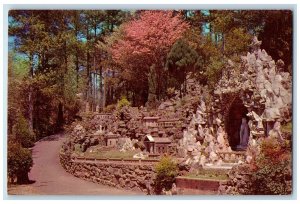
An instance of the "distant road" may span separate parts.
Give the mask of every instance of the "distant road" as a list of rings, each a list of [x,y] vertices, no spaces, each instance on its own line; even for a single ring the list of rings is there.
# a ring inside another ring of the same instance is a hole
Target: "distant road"
[[[60,134],[50,136],[36,143],[36,144],[33,148],[33,158],[34,164],[29,174],[29,179],[35,181],[33,184],[27,185],[26,186],[31,188],[31,190],[28,194],[51,195],[124,195],[143,195],[142,192],[137,192],[126,190],[119,189],[83,180],[76,177],[68,173],[64,170],[60,164],[59,157],[59,151],[62,144],[65,139],[64,134],[58,135]],[[27,194],[27,193],[22,192],[22,194]]]

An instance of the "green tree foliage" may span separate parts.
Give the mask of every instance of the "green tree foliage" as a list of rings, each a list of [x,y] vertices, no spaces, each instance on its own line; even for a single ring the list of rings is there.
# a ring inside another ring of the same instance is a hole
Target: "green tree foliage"
[[[23,183],[27,183],[29,182],[28,173],[30,170],[33,164],[32,156],[30,150],[24,148],[18,143],[13,142],[9,142],[8,145],[8,155],[7,160],[8,174],[9,180],[10,178],[12,183],[13,182],[17,179],[17,183],[21,184]]]
[[[252,37],[249,31],[238,23],[240,19],[239,12],[232,10],[210,10],[201,13],[201,18],[206,26],[206,31],[204,35],[199,28],[193,28],[186,37],[197,52],[198,56],[197,63],[198,69],[193,73],[200,80],[202,84],[208,84],[212,90],[214,86],[218,81],[225,66],[224,66],[228,59],[235,61],[240,61],[240,55],[245,54],[249,50],[249,46]],[[190,17],[192,20],[193,16]]]
[[[79,110],[81,105],[77,98],[76,94],[79,88],[80,89],[82,86],[82,79],[77,79],[77,76],[76,71],[73,66],[69,67],[64,77],[65,84],[64,85],[64,101],[65,107],[64,105],[65,110],[65,114],[64,119],[65,117],[66,121],[72,121],[72,117],[74,117]]]
[[[40,137],[51,133],[44,130],[48,128],[48,120],[54,119],[52,110],[56,109],[55,113],[59,112],[59,107],[58,103],[53,103],[53,99],[58,100],[63,97],[62,92],[64,84],[63,75],[64,70],[68,67],[67,55],[69,54],[70,50],[66,43],[67,39],[71,39],[70,34],[67,27],[68,23],[68,12],[58,11],[43,11],[39,10],[35,11],[29,10],[11,10],[9,14],[11,18],[9,29],[9,33],[15,40],[15,45],[14,49],[28,59],[29,63],[29,71],[23,83],[22,91],[27,93],[24,99],[28,105],[23,107],[26,111],[25,115],[29,122],[30,129],[38,133],[37,137]],[[57,81],[61,82],[54,85],[52,83],[46,84],[44,83],[50,81]],[[49,74],[51,78],[46,79]],[[51,91],[56,94],[51,95]],[[44,114],[40,114],[42,110]],[[48,117],[47,120],[44,116]]]
[[[28,91],[30,85],[32,88],[32,92],[34,109],[33,113],[34,118],[33,125],[38,140],[50,134],[54,134],[58,130],[59,126],[57,123],[59,115],[59,105],[62,100],[62,92],[60,84],[61,83],[60,76],[57,76],[56,71],[50,71],[46,73],[37,73],[31,81],[31,83],[24,87],[24,91]]]
[[[103,110],[103,112],[108,113],[112,113],[116,108],[116,104],[109,104],[111,105],[107,105]]]
[[[279,11],[273,10],[275,11],[265,11],[265,15],[261,20],[264,25],[262,30],[259,34],[259,37],[262,41],[262,48],[266,50],[271,55],[274,60],[282,59],[287,66],[285,66],[285,71],[292,71],[293,47],[293,16],[292,11],[288,10],[283,10]]]
[[[172,187],[172,185],[175,181],[175,177],[176,177],[178,173],[178,169],[177,164],[173,161],[171,157],[163,157],[160,161],[155,167],[156,177],[154,182],[155,190],[157,194],[160,194],[163,188],[166,190],[170,190]]]
[[[34,129],[38,138],[51,133],[47,130],[60,130],[62,123],[71,122],[78,109],[78,105],[75,99],[78,92],[84,93],[85,100],[89,101],[94,111],[98,104],[102,109],[107,105],[116,103],[118,98],[125,94],[133,106],[145,105],[147,101],[154,101],[165,97],[167,88],[172,87],[180,88],[186,77],[186,73],[191,71],[199,79],[201,83],[213,85],[217,82],[224,63],[229,59],[236,61],[240,60],[238,56],[248,51],[252,33],[259,36],[263,43],[262,48],[266,49],[275,59],[282,58],[287,65],[291,65],[292,47],[292,11],[224,10],[182,10],[166,12],[154,11],[133,11],[109,10],[105,11],[97,10],[76,11],[68,10],[10,10],[9,15],[9,35],[14,38],[14,57],[10,57],[9,63],[14,67],[11,83],[17,86],[12,85],[9,91],[9,128],[11,132],[14,120],[11,116],[18,111],[22,113],[28,121],[30,129]]]
[[[125,96],[122,96],[120,100],[119,100],[117,104],[117,108],[119,111],[122,107],[131,106],[131,104],[127,99]]]
[[[243,29],[238,27],[239,28],[234,28],[230,30],[226,37],[226,44],[225,55],[229,57],[232,60],[236,61],[240,60],[240,56],[246,52],[247,51],[248,51],[252,38],[252,36]]]
[[[224,61],[217,56],[215,57],[210,58],[210,62],[207,66],[206,69],[205,76],[207,80],[207,83],[211,89],[213,89],[215,84],[216,84],[221,77],[222,75],[222,71],[224,68]]]
[[[16,140],[23,146],[21,147],[28,148],[33,147],[35,141],[35,137],[34,133],[30,130],[27,120],[22,115],[18,115],[20,116],[17,116],[17,121],[13,128],[13,134],[16,138]]]
[[[8,174],[9,182],[27,183],[29,179],[28,178],[28,173],[32,164],[31,152],[25,148],[32,147],[35,141],[35,135],[29,127],[29,123],[28,122],[23,115],[26,113],[26,105],[25,94],[22,90],[24,86],[24,81],[27,75],[29,67],[29,61],[13,52],[10,52],[8,60],[9,64],[8,65],[8,122],[8,156],[7,160],[8,168]]]
[[[37,139],[58,131],[62,128],[64,124],[71,122],[79,110],[79,105],[75,95],[80,92],[84,93],[85,99],[90,101],[94,110],[96,105],[100,103],[99,95],[101,96],[101,100],[105,98],[102,85],[103,65],[98,61],[104,58],[97,52],[95,45],[97,41],[102,41],[104,35],[108,35],[128,17],[127,12],[119,10],[102,11],[90,10],[82,11],[68,10],[11,10],[9,13],[10,18],[9,27],[9,34],[14,40],[14,47],[10,48],[18,55],[27,60],[27,67],[22,67],[22,73],[25,73],[23,79],[18,82],[23,85],[19,87],[21,93],[27,93],[22,95],[23,107],[10,106],[11,113],[15,112],[17,109],[21,111],[28,121],[30,128],[37,133]],[[10,63],[15,71],[17,68],[15,64],[16,57],[12,57]],[[13,104],[14,99],[17,95],[11,94],[11,98],[8,102]],[[10,124],[14,119],[10,119]],[[98,76],[93,78],[93,75]]]
[[[170,86],[180,89],[180,85],[185,83],[186,76],[189,71],[195,72],[199,65],[199,61],[200,57],[196,51],[187,41],[180,39],[173,45],[170,51],[167,56],[166,63],[166,67],[171,75],[177,80],[177,84],[173,84]]]
[[[25,59],[21,57],[19,57],[13,52],[9,52],[8,65],[8,102],[9,100],[8,107],[8,134],[12,134],[13,127],[17,120],[16,116],[21,114],[23,115],[25,114],[24,99],[22,89],[22,83],[24,79],[27,75],[29,66],[29,62]]]
[[[212,10],[209,17],[210,21],[211,30],[213,33],[214,41],[216,45],[220,50],[223,56],[230,58],[235,57],[242,54],[246,51],[248,51],[249,45],[251,41],[252,37],[249,30],[246,29],[240,25],[239,12],[234,10]]]

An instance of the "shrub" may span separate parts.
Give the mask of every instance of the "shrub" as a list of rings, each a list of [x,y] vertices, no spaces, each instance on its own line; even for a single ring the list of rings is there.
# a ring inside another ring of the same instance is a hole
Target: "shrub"
[[[170,98],[174,96],[175,96],[175,87],[170,87],[168,88],[167,89],[167,96]]]
[[[118,110],[122,108],[123,107],[127,106],[131,106],[131,104],[127,99],[125,96],[122,96],[120,100],[119,100],[117,104],[117,108]]]
[[[109,104],[111,105],[107,105],[104,109],[103,112],[107,113],[111,113],[112,112],[116,109],[116,105],[114,104]]]
[[[33,147],[34,145],[35,140],[35,136],[33,132],[29,130],[29,125],[27,121],[24,117],[23,115],[19,115],[13,129],[13,133],[15,136],[18,142],[25,148]]]
[[[82,151],[81,152],[81,148],[80,144],[75,144],[74,147],[74,151],[77,153],[81,153]]]
[[[186,97],[182,97],[184,98],[181,98],[180,103],[181,106],[185,106],[186,105],[188,101]]]
[[[259,195],[285,195],[290,194],[292,190],[292,186],[291,151],[289,142],[280,142],[273,138],[267,138],[260,141],[259,147],[260,151],[256,150],[256,154],[253,159],[249,164],[235,165],[229,173],[230,180],[224,185],[219,188],[220,192],[228,194]]]
[[[292,134],[292,123],[290,122],[287,123],[281,126],[282,133]]]
[[[77,99],[74,103],[66,104],[64,104],[64,117],[63,119],[65,124],[69,124],[74,121],[74,118],[78,117],[77,113],[78,114],[80,110],[81,105],[82,106],[80,101],[78,100]],[[57,124],[57,128],[61,128],[62,127],[58,127],[62,125],[63,124]]]
[[[32,156],[31,151],[27,149],[22,147],[19,143],[15,143],[9,142],[8,147],[8,155],[7,162],[8,172],[8,176],[13,182],[17,177],[17,183],[21,184],[23,183],[27,183],[29,182],[28,173],[30,170],[33,164]]]
[[[281,143],[272,138],[264,139],[260,145],[261,149],[260,153],[255,160],[255,165],[254,172],[252,176],[252,183],[254,191],[253,194],[281,195],[290,194],[291,192],[291,181],[292,177],[291,166],[291,158],[290,147],[288,142]]]
[[[175,181],[175,177],[176,177],[178,173],[178,169],[177,164],[173,161],[171,157],[163,157],[160,161],[155,167],[156,177],[154,183],[155,191],[158,195],[159,194],[161,193],[163,188],[165,188],[165,190],[170,190],[172,187],[172,185]]]
[[[224,65],[223,61],[219,58],[212,58],[209,63],[205,73],[206,79],[207,77],[208,84],[211,90],[212,89],[213,89],[215,85],[221,77],[222,75],[222,70],[224,66]]]

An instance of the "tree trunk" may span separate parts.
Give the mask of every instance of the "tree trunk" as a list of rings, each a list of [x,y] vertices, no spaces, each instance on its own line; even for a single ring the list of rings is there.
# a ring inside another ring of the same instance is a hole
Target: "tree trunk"
[[[226,34],[222,33],[222,51],[223,57],[225,54],[225,35]]]
[[[105,108],[106,104],[106,87],[105,80],[103,84],[103,88],[102,95],[103,93],[102,105],[102,109]],[[104,80],[104,78],[101,79]]]
[[[95,96],[96,106],[100,107],[98,106],[100,105],[99,102],[99,93],[98,88],[99,90],[98,86],[99,82],[98,75],[98,70],[96,70],[96,74],[95,85]]]
[[[103,83],[103,79],[102,74],[103,70],[101,69],[103,69],[101,65],[100,67],[99,78],[99,85],[100,101],[100,106],[103,110],[105,103],[104,90]]]
[[[79,84],[78,86],[79,82],[79,59],[78,52],[78,48],[76,48],[76,63],[75,61],[76,67],[76,87],[78,90]]]
[[[115,90],[113,86],[111,88],[111,102],[114,102],[116,97],[115,94]],[[115,75],[115,71],[112,72],[112,76],[114,79]]]
[[[75,62],[76,68],[76,87],[78,91],[79,85],[78,86],[79,81],[79,54],[78,45],[76,45],[76,55],[75,53],[76,58]],[[77,40],[79,27],[78,25],[79,21],[78,19],[79,19],[78,13],[76,10],[74,13],[74,24],[75,28],[74,33]]]
[[[96,109],[97,104],[98,106],[97,95],[97,71],[95,71],[94,78],[94,101],[95,111]]]
[[[63,109],[63,104],[60,102],[58,106],[57,121],[57,125],[56,125],[58,130],[61,130],[62,126],[64,122]]]
[[[29,179],[28,174],[27,172],[20,172],[17,176],[17,183],[20,184],[28,184],[29,183]]]
[[[187,91],[186,77],[187,73],[185,71],[183,74],[183,96],[185,96]],[[186,71],[186,68],[185,69]]]
[[[86,65],[87,71],[86,75],[87,79],[86,90],[86,100],[89,101],[90,97],[90,92],[89,94],[90,90],[90,56],[89,49],[88,46],[86,51],[87,53]],[[87,25],[87,44],[89,43],[90,39],[89,33],[89,29]]]
[[[32,132],[33,130],[33,110],[34,106],[33,101],[33,88],[31,84],[33,82],[31,81],[30,82],[28,96],[28,102],[29,108],[28,106],[28,111],[29,121],[28,119],[29,124],[29,128]],[[30,80],[34,79],[33,78],[34,69],[33,66],[33,53],[30,58],[30,71],[29,76]]]
[[[29,104],[28,112],[29,116],[29,128],[32,132],[33,130],[33,105],[34,107],[33,102],[33,96],[32,98],[33,93],[33,89],[31,85],[30,84],[28,96]]]

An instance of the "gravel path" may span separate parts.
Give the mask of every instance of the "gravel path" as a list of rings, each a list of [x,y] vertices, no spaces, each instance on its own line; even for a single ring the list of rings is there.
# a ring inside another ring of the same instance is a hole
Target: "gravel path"
[[[64,140],[64,135],[54,135],[46,138],[36,143],[33,149],[33,158],[34,164],[29,174],[30,180],[35,181],[33,184],[28,185],[32,190],[27,193],[32,194],[47,195],[135,195],[142,194],[141,192],[137,192],[119,189],[118,189],[100,184],[98,184],[83,180],[73,176],[65,171],[60,164],[59,159],[58,153],[61,146]]]

